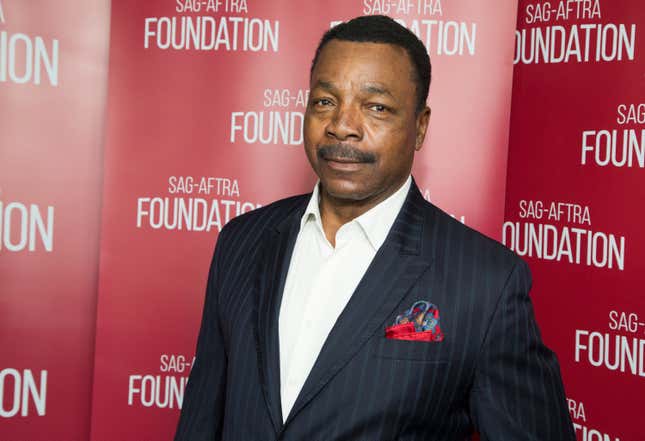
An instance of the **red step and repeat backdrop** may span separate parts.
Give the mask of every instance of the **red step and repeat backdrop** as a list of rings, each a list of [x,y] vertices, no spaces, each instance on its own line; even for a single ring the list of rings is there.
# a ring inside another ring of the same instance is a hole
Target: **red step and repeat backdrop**
[[[354,16],[385,13],[398,19],[425,42],[434,64],[429,103],[433,109],[429,138],[416,159],[414,174],[425,196],[467,224],[507,244],[528,259],[535,274],[534,299],[545,339],[559,354],[579,440],[645,440],[637,420],[639,395],[643,397],[645,312],[637,276],[643,265],[638,178],[643,169],[643,76],[638,28],[644,18],[636,0],[605,3],[578,0],[486,3],[473,0],[336,0],[327,2],[158,0],[143,2],[0,0],[0,399],[0,441],[172,440],[194,351],[209,260],[219,231],[231,218],[284,196],[310,191],[315,181],[302,151],[302,122],[307,96],[309,64],[320,35],[334,23]]]
[[[96,312],[103,142],[108,64],[110,2],[103,0],[0,1],[0,441],[60,440],[87,440],[91,416],[89,399],[92,387],[93,353]]]
[[[497,237],[502,222],[512,79],[513,34],[516,12],[512,1],[506,1],[502,13],[472,2],[454,2],[444,7],[440,2],[393,7],[389,3],[339,0],[322,4],[286,1],[196,4],[164,0],[136,3],[117,0],[112,2],[111,42],[97,330],[92,425],[92,440],[168,439],[173,430],[192,361],[208,265],[217,233],[230,218],[281,197],[311,191],[315,180],[302,150],[301,129],[307,96],[309,66],[319,37],[335,22],[363,14],[386,12],[403,21],[423,38],[433,57],[435,73],[431,94],[433,114],[430,138],[417,160],[416,178],[427,195],[470,224]],[[489,73],[475,77],[470,73],[480,71]]]
[[[645,213],[645,61],[642,54],[645,47],[645,10],[641,1],[605,1],[551,2],[519,1],[518,13],[505,222],[503,226],[503,242],[529,262],[535,279],[532,294],[545,340],[559,356],[572,419],[579,440],[645,441],[642,403],[645,396],[645,232],[643,220]]]

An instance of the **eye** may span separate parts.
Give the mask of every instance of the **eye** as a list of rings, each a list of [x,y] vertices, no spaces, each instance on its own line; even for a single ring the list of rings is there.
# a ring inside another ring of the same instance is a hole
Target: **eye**
[[[372,104],[368,106],[369,109],[379,113],[385,112],[389,109],[387,107],[381,104]]]
[[[331,100],[327,98],[320,98],[312,100],[313,105],[316,106],[329,106],[333,104]]]

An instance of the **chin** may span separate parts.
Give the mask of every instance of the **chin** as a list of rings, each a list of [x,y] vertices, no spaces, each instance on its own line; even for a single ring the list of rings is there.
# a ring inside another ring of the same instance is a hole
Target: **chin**
[[[370,197],[370,191],[362,186],[344,182],[340,183],[336,182],[326,182],[321,180],[322,185],[326,192],[328,194],[334,198],[342,200],[360,201]]]

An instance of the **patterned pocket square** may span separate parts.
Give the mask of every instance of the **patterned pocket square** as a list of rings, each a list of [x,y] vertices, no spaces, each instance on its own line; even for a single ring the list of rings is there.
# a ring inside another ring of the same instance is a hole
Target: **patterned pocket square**
[[[439,309],[433,304],[425,300],[421,300],[416,302],[407,310],[402,314],[398,315],[393,325],[385,329],[386,338],[402,340],[427,341],[440,342],[444,337],[439,324]]]

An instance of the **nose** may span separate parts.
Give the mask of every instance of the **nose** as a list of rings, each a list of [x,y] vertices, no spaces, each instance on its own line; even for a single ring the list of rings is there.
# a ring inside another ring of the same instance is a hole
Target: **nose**
[[[327,136],[340,140],[360,140],[363,135],[362,120],[359,109],[357,109],[353,106],[349,105],[339,105],[336,108],[328,123],[326,130]]]

